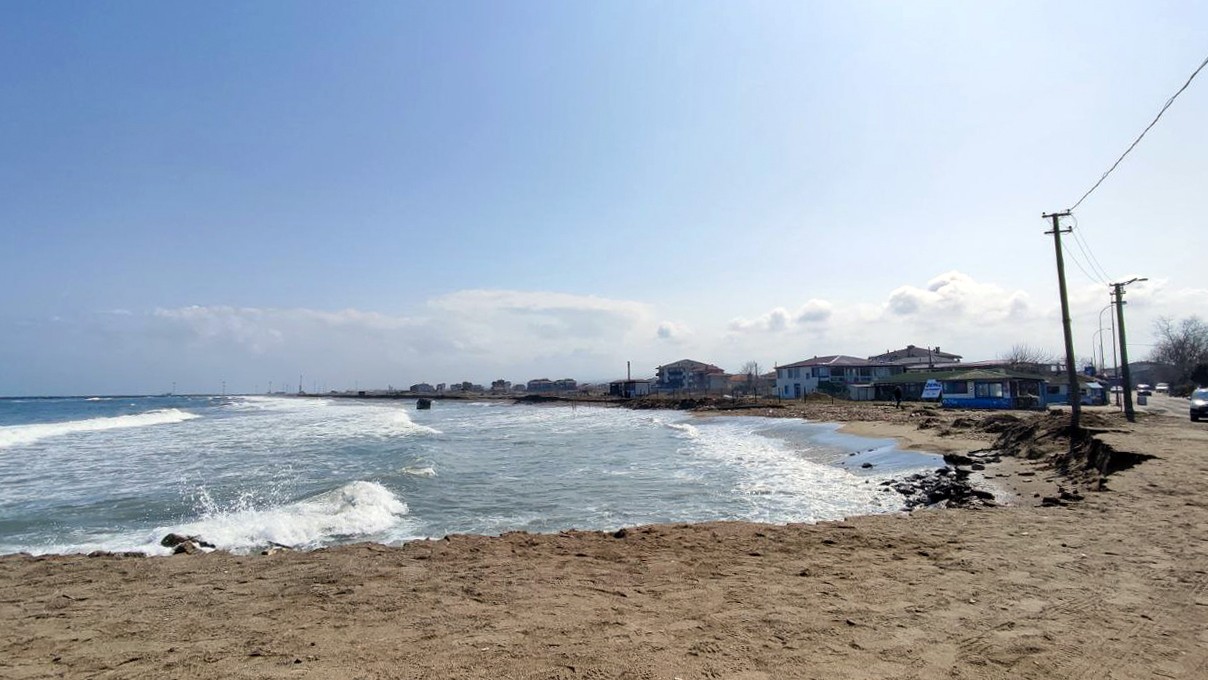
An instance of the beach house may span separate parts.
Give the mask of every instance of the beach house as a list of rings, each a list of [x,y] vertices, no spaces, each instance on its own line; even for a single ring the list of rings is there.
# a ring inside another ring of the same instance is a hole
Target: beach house
[[[814,356],[816,357],[776,367],[776,394],[783,398],[798,398],[821,389],[835,392],[846,391],[848,385],[858,384],[865,385],[902,372],[903,366],[845,355]]]
[[[901,389],[903,397],[908,400],[920,400],[929,381],[937,381],[942,388],[938,397],[944,407],[980,409],[1022,409],[1043,408],[1047,402],[1047,385],[1046,376],[1003,369],[976,368],[956,371],[911,371],[879,380],[875,384],[876,398],[884,400],[893,400],[894,389]]]

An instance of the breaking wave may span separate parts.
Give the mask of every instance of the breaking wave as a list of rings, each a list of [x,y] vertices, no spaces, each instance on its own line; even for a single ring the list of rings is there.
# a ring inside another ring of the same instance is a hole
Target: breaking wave
[[[80,433],[102,431],[125,428],[134,428],[183,422],[200,417],[192,413],[173,408],[150,411],[138,414],[104,417],[72,421],[0,427],[0,448],[31,444],[47,438]]]
[[[157,529],[154,536],[155,545],[164,534],[170,532],[199,537],[221,549],[237,552],[250,552],[274,544],[299,549],[311,549],[335,542],[382,533],[394,527],[408,511],[408,506],[384,486],[375,482],[355,481],[332,490],[281,506],[262,508],[252,507],[250,502],[239,503],[235,508],[219,509],[202,493],[203,517],[196,522]]]

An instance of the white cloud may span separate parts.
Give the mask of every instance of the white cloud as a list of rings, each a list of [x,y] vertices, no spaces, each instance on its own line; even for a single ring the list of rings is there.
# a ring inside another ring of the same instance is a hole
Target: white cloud
[[[212,305],[158,309],[151,312],[107,312],[11,325],[19,354],[33,358],[21,368],[30,384],[53,371],[71,377],[92,375],[99,390],[160,391],[177,380],[182,391],[218,390],[223,379],[234,389],[265,388],[268,380],[293,383],[301,371],[332,387],[406,385],[415,382],[486,381],[501,377],[514,381],[544,376],[594,380],[621,377],[629,360],[636,375],[647,375],[656,365],[688,356],[733,370],[751,359],[767,365],[835,353],[866,356],[910,344],[941,347],[971,360],[993,358],[1021,341],[1054,352],[1063,346],[1056,291],[1033,300],[1028,293],[952,270],[921,284],[905,284],[887,291],[883,299],[846,301],[811,299],[796,307],[774,307],[752,318],[716,319],[711,307],[675,311],[688,317],[681,322],[658,318],[662,311],[645,302],[539,291],[480,290],[458,291],[431,300],[414,314],[392,314],[354,309],[333,311]],[[1160,316],[1208,318],[1208,292],[1157,279],[1128,287],[1130,351],[1138,358],[1147,355],[1153,321]],[[1091,343],[1099,345],[1098,323],[1110,319],[1101,285],[1071,287],[1071,307],[1077,356],[1089,356]],[[143,376],[139,384],[122,383],[129,376]]]
[[[1021,290],[1010,291],[994,284],[982,283],[959,271],[949,271],[932,279],[922,288],[909,285],[901,286],[890,293],[885,309],[895,315],[902,316],[920,315],[932,318],[961,319],[975,318],[983,322],[1025,318],[1031,311],[1028,294]]]
[[[693,335],[691,330],[687,326],[674,322],[666,321],[659,324],[656,333],[657,339],[674,344],[680,344]]]
[[[656,323],[652,307],[640,302],[561,293],[496,290],[471,290],[452,293],[429,301],[422,316],[392,315],[353,309],[335,311],[218,306],[193,306],[159,310],[142,318],[151,328],[130,329],[144,337],[160,337],[167,351],[194,357],[218,357],[235,372],[267,371],[263,366],[340,375],[359,373],[366,384],[376,375],[401,375],[396,384],[423,379],[432,382],[505,376],[513,380],[525,376],[544,375],[601,377],[611,367],[621,366],[636,344],[651,346],[650,357],[639,352],[632,358],[653,363],[652,337],[679,344],[691,335],[686,325],[670,322]]]
[[[795,320],[798,323],[817,323],[826,321],[833,315],[833,305],[828,301],[816,299],[811,299],[805,303],[796,315]]]

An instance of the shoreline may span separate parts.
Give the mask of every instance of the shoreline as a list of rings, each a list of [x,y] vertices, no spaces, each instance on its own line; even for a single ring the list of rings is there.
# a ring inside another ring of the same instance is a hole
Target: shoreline
[[[685,409],[676,407],[673,402],[662,400],[666,410],[679,411],[693,417],[772,417],[794,419],[800,418],[812,423],[835,426],[835,431],[841,434],[865,438],[891,440],[899,450],[932,454],[938,457],[955,452],[966,452],[986,447],[986,438],[960,437],[936,430],[921,429],[898,422],[878,420],[826,421],[807,416],[798,410],[766,407]],[[27,552],[0,553],[0,558],[11,556],[123,556],[170,557],[172,552],[141,552],[142,549],[100,548],[67,552]],[[208,544],[204,535],[191,536],[169,533],[163,539],[173,538],[172,544],[164,546],[188,553],[231,552]],[[973,474],[970,486],[974,488],[992,491],[999,502],[1012,502],[1023,492],[1019,487],[985,479],[982,474]],[[233,553],[239,555],[255,555],[266,550],[277,552],[283,550],[303,553],[354,545],[365,541],[355,541],[312,548],[299,548],[275,544]],[[516,404],[567,406],[572,403],[564,399],[543,399],[534,402],[523,401]],[[901,509],[870,513],[874,515],[910,512],[909,494],[903,493]],[[884,484],[897,483],[921,471],[903,471],[892,474]],[[413,540],[387,543],[372,543],[389,548],[397,548]],[[846,470],[851,470],[848,464],[838,461],[824,464]],[[838,521],[866,515],[850,515],[823,521]],[[739,518],[707,521],[758,522]],[[946,462],[937,459],[935,469],[945,466],[952,469]],[[625,406],[615,402],[598,404],[602,407]],[[499,534],[483,534],[482,537],[494,537]],[[645,405],[638,410],[654,410]],[[904,410],[890,413],[905,414]],[[429,537],[414,540],[433,540]],[[193,544],[178,547],[182,543]],[[544,533],[559,533],[555,530]]]
[[[643,526],[616,532],[509,533],[498,537],[457,536],[390,547],[370,544],[261,556],[214,553],[158,559],[80,556],[0,556],[0,619],[16,625],[0,627],[0,677],[91,676],[230,678],[309,676],[328,678],[611,678],[851,678],[1011,678],[1098,677],[1108,668],[1112,678],[1199,677],[1208,666],[1208,569],[1208,506],[1201,487],[1208,474],[1208,429],[1175,418],[1151,416],[1130,424],[1115,418],[1095,437],[1124,460],[1133,456],[1138,463],[1112,471],[1104,491],[1093,490],[1074,473],[1057,480],[1082,499],[1044,507],[1031,502],[1005,507],[866,516],[816,524],[767,525],[735,522]],[[1060,450],[1031,461],[1036,441],[1026,441],[1016,457],[986,467],[994,475],[1016,465],[1039,485],[1058,472]],[[964,414],[949,414],[947,421],[923,430],[956,436]],[[1043,415],[1019,428],[1050,424]]]
[[[805,419],[814,424],[833,425],[835,431],[841,434],[872,439],[892,440],[899,451],[931,454],[937,457],[933,470],[947,465],[940,457],[946,453],[984,448],[983,440],[948,437],[944,438],[897,423],[878,421],[829,422]],[[237,555],[254,555],[266,551],[279,552],[283,550],[303,553],[326,549],[333,549],[366,541],[341,542],[314,548],[297,548],[287,545],[271,544],[248,551],[242,550],[235,552],[209,544],[205,535],[188,536],[171,532],[162,537],[164,547],[189,554],[217,552],[230,552]],[[0,554],[0,558],[11,556],[79,556],[96,557],[121,556],[170,557],[174,553],[139,548],[98,547],[64,552],[23,551]],[[766,413],[756,412],[752,409],[689,410],[670,408],[666,410],[677,410],[693,417],[767,417]],[[891,475],[882,485],[902,482],[906,477],[927,473],[922,470],[906,470],[898,472],[883,473]],[[896,510],[874,511],[870,515],[910,512],[909,494],[902,494],[902,508]],[[417,540],[432,540],[438,536],[392,542],[368,541],[389,548],[396,548]],[[847,463],[841,459],[821,464],[848,471],[860,462]],[[760,523],[756,520],[737,518],[703,521],[743,522]],[[975,475],[977,488],[991,489],[994,485],[981,483],[981,475]],[[838,521],[866,515],[855,514],[820,521]],[[558,406],[571,405],[565,400],[559,399],[547,405]],[[568,527],[540,533],[554,533],[575,529]],[[796,414],[776,414],[781,417],[795,418]],[[482,534],[483,537],[495,537],[499,534]],[[607,408],[616,404],[599,404]],[[865,463],[862,467],[871,467],[873,463]],[[613,531],[610,527],[599,531]]]

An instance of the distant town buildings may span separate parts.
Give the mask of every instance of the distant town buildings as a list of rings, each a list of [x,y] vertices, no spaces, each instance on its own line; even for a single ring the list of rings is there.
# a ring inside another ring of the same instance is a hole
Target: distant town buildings
[[[697,392],[704,393],[725,391],[726,383],[726,375],[724,370],[714,365],[689,359],[683,359],[675,362],[657,367],[656,371],[655,390],[662,392]]]
[[[542,394],[575,392],[578,387],[577,381],[571,378],[567,378],[556,380],[550,380],[546,378],[540,378],[529,380],[526,385],[526,389],[529,393]]]
[[[776,366],[774,371],[756,375],[757,363],[749,373],[730,374],[717,365],[688,358],[657,366],[653,377],[616,379],[605,384],[581,384],[571,377],[554,380],[545,377],[513,382],[501,378],[491,382],[489,389],[466,381],[440,384],[416,383],[409,388],[411,393],[581,395],[606,393],[615,397],[634,398],[657,394],[691,396],[717,395],[771,397],[779,399],[801,399],[816,392],[854,400],[891,400],[897,391],[907,400],[929,400],[960,408],[1042,408],[1048,404],[1068,403],[1072,391],[1082,403],[1096,404],[1105,402],[1116,379],[1111,370],[1079,376],[1077,390],[1071,390],[1059,366],[1008,359],[963,362],[963,357],[934,347],[907,346],[865,358],[841,354],[824,355]],[[1160,376],[1166,366],[1133,364],[1133,375]]]

